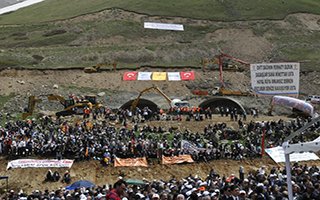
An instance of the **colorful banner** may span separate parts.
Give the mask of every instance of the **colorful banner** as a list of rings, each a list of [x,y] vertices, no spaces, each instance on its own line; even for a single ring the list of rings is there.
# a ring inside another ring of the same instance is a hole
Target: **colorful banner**
[[[195,73],[194,71],[184,72],[140,72],[132,71],[130,72],[125,72],[123,75],[123,80],[126,81],[131,81],[138,80],[147,81],[151,80],[156,81],[166,81],[168,76],[168,80],[171,81],[179,81],[183,80],[186,81],[190,81],[195,79]]]
[[[152,72],[138,72],[138,80],[151,80],[151,78]]]
[[[172,164],[189,163],[193,163],[194,161],[191,156],[192,155],[178,155],[180,156],[176,156],[168,157],[162,156],[162,164]]]
[[[72,160],[65,159],[63,160],[50,159],[46,160],[28,159],[17,159],[19,160],[15,160],[8,162],[7,169],[22,168],[71,168],[71,165],[72,167],[74,161]]]
[[[181,79],[180,72],[168,72],[168,80],[171,81],[181,81]]]
[[[144,167],[148,167],[148,163],[147,162],[146,157],[143,157],[139,158],[126,158],[128,159],[115,158],[114,162],[114,166],[117,167],[139,167],[137,166]]]
[[[152,75],[152,80],[159,81],[165,81],[166,79],[167,73],[165,72],[153,72]]]
[[[137,80],[137,78],[138,72],[132,71],[130,72],[125,72],[123,76],[123,80],[126,81],[132,81]]]
[[[188,80],[194,80],[195,79],[195,75],[194,71],[190,71],[188,72],[180,72],[181,80],[187,81]]]

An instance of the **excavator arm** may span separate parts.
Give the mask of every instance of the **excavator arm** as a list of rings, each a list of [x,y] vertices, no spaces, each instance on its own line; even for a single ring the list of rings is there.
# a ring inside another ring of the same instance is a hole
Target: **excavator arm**
[[[223,59],[226,58],[230,59],[241,64],[246,65],[250,65],[250,64],[246,62],[239,59],[235,58],[230,55],[224,53],[220,53],[222,54],[218,55],[219,71],[219,75],[221,86],[221,87],[225,87],[224,81],[223,78]]]
[[[47,96],[47,97],[49,101],[59,101],[64,107],[66,103],[66,100],[64,99],[65,98],[59,95],[50,94],[50,95]]]
[[[35,107],[36,103],[40,103],[41,101],[41,99],[39,99],[35,96],[29,96],[28,105],[26,112],[22,113],[22,119],[26,119],[27,117],[32,115]]]
[[[159,93],[160,94],[166,99],[170,106],[171,108],[171,104],[172,100],[161,90],[156,86],[151,86],[153,87],[147,88],[141,91],[136,99],[132,102],[131,107],[131,109],[133,112],[139,103],[140,99],[143,94],[152,90],[153,90]]]

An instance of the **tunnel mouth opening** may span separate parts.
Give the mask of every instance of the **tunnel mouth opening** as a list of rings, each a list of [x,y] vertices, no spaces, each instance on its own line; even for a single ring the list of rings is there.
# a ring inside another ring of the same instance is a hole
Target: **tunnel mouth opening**
[[[204,110],[208,108],[209,108],[213,111],[216,111],[222,107],[225,109],[225,108],[234,109],[238,109],[236,110],[240,113],[242,113],[246,112],[243,106],[238,102],[237,101],[230,98],[222,97],[214,97],[216,98],[211,98],[204,101],[198,106]]]
[[[137,107],[141,110],[146,107],[147,107],[153,112],[158,112],[159,110],[159,108],[157,104],[152,101],[151,101],[147,99],[140,99],[138,104]],[[126,109],[130,110],[132,104],[134,100],[135,99],[131,100],[122,105],[120,108],[126,110]]]

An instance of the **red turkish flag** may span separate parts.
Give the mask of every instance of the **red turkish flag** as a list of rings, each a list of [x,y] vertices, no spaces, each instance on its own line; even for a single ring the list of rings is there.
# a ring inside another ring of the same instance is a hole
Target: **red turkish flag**
[[[194,71],[190,71],[188,72],[180,72],[181,80],[194,80],[195,79],[195,75]]]
[[[123,80],[126,81],[132,81],[137,80],[137,76],[138,72],[132,71],[130,72],[125,72],[123,76]]]

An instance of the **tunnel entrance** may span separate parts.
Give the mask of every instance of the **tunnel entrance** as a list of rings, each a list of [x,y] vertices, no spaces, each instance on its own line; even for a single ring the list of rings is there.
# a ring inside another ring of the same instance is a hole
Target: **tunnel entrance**
[[[148,107],[151,111],[156,112],[159,110],[159,107],[153,102],[149,100],[145,99],[140,99],[138,105],[136,106],[140,109],[143,109],[144,107]],[[120,107],[122,109],[128,109],[130,110],[132,103],[135,100],[131,100],[127,102]]]
[[[216,97],[209,99],[202,102],[199,106],[200,108],[205,109],[209,108],[214,111],[215,110],[218,108],[222,108],[220,107],[227,108],[227,107],[230,109],[235,108],[240,112],[242,113],[246,111],[245,110],[243,106],[237,101],[231,98],[227,97]]]

